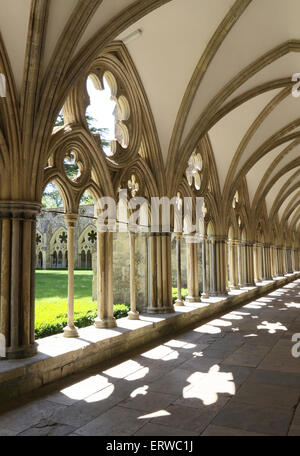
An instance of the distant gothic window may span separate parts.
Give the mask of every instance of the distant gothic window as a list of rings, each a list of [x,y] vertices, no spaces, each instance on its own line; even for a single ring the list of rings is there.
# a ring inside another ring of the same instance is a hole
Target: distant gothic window
[[[88,233],[88,241],[92,243],[93,245],[96,242],[97,238],[97,234],[93,229],[92,231]]]
[[[61,244],[63,244],[67,243],[67,235],[64,231],[63,233],[59,235],[59,237]]]

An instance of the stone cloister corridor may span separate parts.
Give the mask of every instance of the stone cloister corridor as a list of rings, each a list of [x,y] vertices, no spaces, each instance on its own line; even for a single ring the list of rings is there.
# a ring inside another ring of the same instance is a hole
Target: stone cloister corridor
[[[300,435],[299,387],[300,267],[300,0],[0,0],[0,435],[114,435],[133,436],[154,435]]]
[[[292,356],[292,335],[299,331],[300,279],[291,283],[223,316],[141,352],[136,352],[128,359],[100,368],[96,366],[76,375],[49,385],[0,408],[0,435],[44,436],[48,435],[133,436],[217,436],[300,435],[300,359]]]

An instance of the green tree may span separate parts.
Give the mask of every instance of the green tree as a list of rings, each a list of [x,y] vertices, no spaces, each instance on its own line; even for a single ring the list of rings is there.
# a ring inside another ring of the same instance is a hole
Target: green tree
[[[49,183],[45,189],[44,192],[42,199],[42,204],[44,208],[58,208],[63,207],[63,202],[59,192],[57,188],[54,183]]]
[[[59,192],[55,184],[51,183],[46,187],[42,200],[43,208],[59,208],[63,207],[63,202]],[[105,138],[109,131],[107,128],[102,128],[97,126],[97,120],[87,114],[86,118],[90,131],[94,134],[100,134],[101,140],[103,147],[109,147],[109,141]],[[78,166],[74,163],[65,161],[65,171],[67,176],[72,180],[77,177],[78,171]],[[87,192],[85,192],[81,200],[81,205],[93,205],[93,199],[91,195]],[[61,110],[56,120],[55,126],[64,126],[64,118],[63,113]]]

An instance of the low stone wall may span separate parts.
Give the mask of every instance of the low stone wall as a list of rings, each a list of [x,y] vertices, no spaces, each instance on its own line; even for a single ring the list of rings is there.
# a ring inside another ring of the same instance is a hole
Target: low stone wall
[[[141,315],[141,321],[130,321],[125,318],[118,321],[118,327],[113,329],[98,329],[91,327],[80,329],[80,337],[76,339],[65,339],[62,335],[54,336],[38,341],[39,347],[39,353],[34,358],[23,360],[0,361],[0,403],[12,398],[31,391],[74,373],[82,371],[91,366],[113,360],[122,355],[130,354],[133,349],[142,349],[147,343],[158,342],[167,337],[174,337],[179,333],[200,325],[225,314],[300,278],[300,272],[250,289],[224,299],[195,304],[189,304],[183,307],[177,307],[175,314],[165,315]]]

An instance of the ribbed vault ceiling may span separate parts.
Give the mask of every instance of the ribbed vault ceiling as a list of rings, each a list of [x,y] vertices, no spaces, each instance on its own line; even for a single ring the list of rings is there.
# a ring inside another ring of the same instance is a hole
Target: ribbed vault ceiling
[[[299,209],[300,195],[299,191],[300,147],[296,142],[300,137],[300,98],[293,98],[291,78],[294,73],[300,73],[300,4],[299,0],[127,0],[89,0],[90,11],[79,26],[83,29],[70,49],[66,68],[75,62],[74,77],[84,71],[97,49],[96,43],[102,32],[102,43],[107,44],[112,40],[121,40],[137,29],[142,29],[142,35],[126,45],[139,74],[150,104],[157,130],[170,193],[174,193],[184,173],[187,161],[201,137],[208,133],[212,145],[221,191],[230,197],[239,181],[246,178],[251,205],[266,203],[268,214],[273,212],[299,229],[300,213]],[[26,90],[25,59],[31,8],[44,0],[0,0],[0,30],[15,82],[18,98],[22,98]],[[83,0],[48,0],[47,19],[44,24],[44,38],[39,75],[40,80],[47,80],[67,24],[78,5],[87,3]],[[57,93],[70,82],[66,71],[61,73],[61,86],[57,85]],[[276,205],[283,194],[285,199]],[[86,54],[86,61],[81,57]]]

